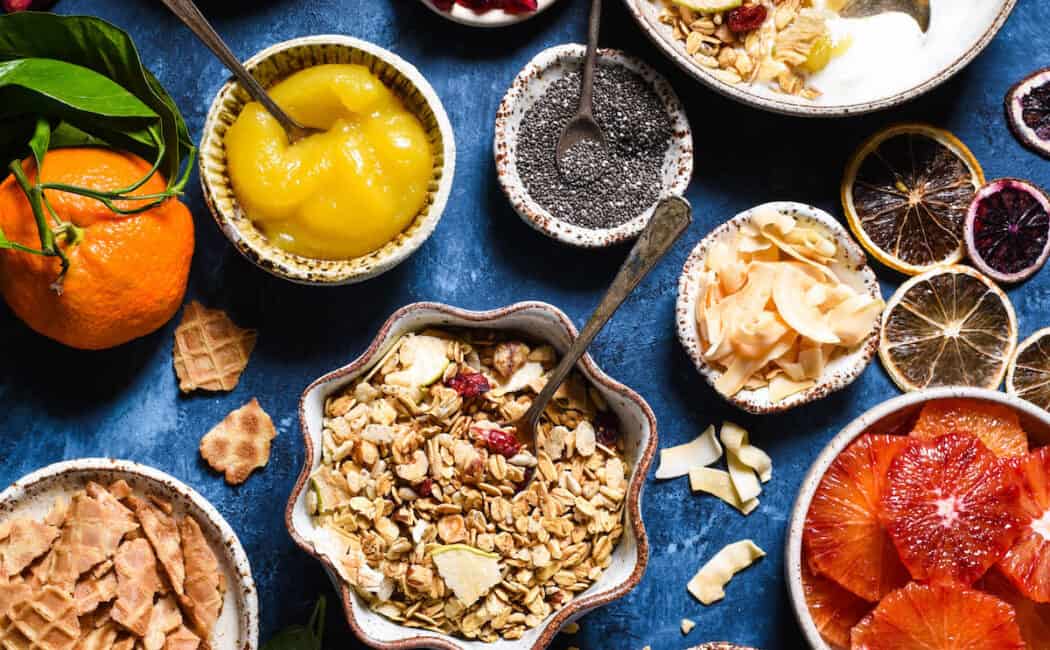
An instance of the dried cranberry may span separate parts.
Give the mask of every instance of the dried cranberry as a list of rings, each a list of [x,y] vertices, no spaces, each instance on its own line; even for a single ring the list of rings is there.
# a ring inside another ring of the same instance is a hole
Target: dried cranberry
[[[735,33],[740,33],[754,30],[758,28],[763,24],[767,17],[767,8],[763,5],[747,4],[739,7],[728,12],[726,18],[726,22],[730,30]]]
[[[455,0],[431,0],[432,4],[440,10],[445,11],[451,11]]]
[[[517,454],[520,449],[520,444],[517,440],[513,432],[506,431],[499,429],[488,429],[483,432],[483,440],[491,452],[497,453],[505,457],[509,458]]]
[[[417,493],[422,497],[428,497],[432,496],[433,482],[432,478],[428,477],[421,482],[417,488]]]
[[[612,448],[616,446],[620,438],[619,424],[615,416],[607,413],[601,413],[596,419],[596,437],[598,442],[604,446]]]
[[[478,13],[485,12],[495,8],[498,3],[494,0],[456,0],[457,3]]]
[[[526,13],[536,11],[538,7],[537,0],[503,0],[502,4],[505,11],[509,13]]]
[[[461,396],[465,398],[473,398],[489,391],[491,387],[488,381],[484,375],[480,373],[460,373],[444,381],[446,386],[453,389]]]
[[[516,485],[516,493],[519,492],[529,485],[532,479],[535,474],[535,467],[528,467],[525,468],[522,481]]]

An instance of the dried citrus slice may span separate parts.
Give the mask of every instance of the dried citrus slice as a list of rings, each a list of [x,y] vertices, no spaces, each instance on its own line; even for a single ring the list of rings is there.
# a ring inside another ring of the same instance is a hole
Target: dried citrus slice
[[[1003,178],[992,181],[980,189],[971,204],[964,226],[964,236],[967,253],[971,262],[986,275],[1001,283],[1016,283],[1026,280],[1040,270],[1050,256],[1050,198],[1042,189],[1027,181],[1011,178]]]
[[[1019,591],[1031,600],[1050,604],[1050,446],[1033,452],[1019,464],[1021,479],[1020,497],[1019,501],[1022,520],[1021,535],[999,564],[999,568],[1016,586]]]
[[[1008,393],[1018,396],[1046,410],[1050,410],[1050,328],[1045,328],[1035,333],[1020,344],[1010,363],[1006,381],[1006,389]]]
[[[872,610],[873,605],[841,587],[833,581],[812,572],[804,558],[802,565],[802,582],[805,599],[812,619],[823,639],[836,650],[850,648],[850,629]]]
[[[941,584],[971,585],[1006,554],[1021,532],[1021,520],[1018,510],[1018,488],[1015,469],[1006,461],[1001,461],[974,436],[962,433],[952,433],[930,440],[915,440],[894,459],[889,468],[879,514],[903,561],[914,579]]]
[[[1017,592],[1013,584],[997,569],[991,569],[977,585],[980,589],[1002,600],[1014,608],[1021,635],[1027,644],[1029,650],[1050,650],[1050,603],[1035,603]]]
[[[986,401],[971,399],[942,399],[926,402],[910,435],[918,438],[931,439],[953,432],[964,432],[976,435],[998,457],[1025,456],[1028,452],[1028,440],[1026,432],[1022,429],[1017,412],[1007,406]]]
[[[909,275],[915,275],[933,267],[958,262],[964,255],[963,224],[975,191],[985,183],[982,168],[966,145],[948,131],[921,124],[901,124],[882,130],[863,143],[850,159],[841,188],[841,198],[851,229],[870,254],[883,264]]]
[[[886,473],[895,456],[909,444],[909,438],[883,435],[862,435],[835,458],[822,479],[808,510],[803,536],[803,542],[812,568],[860,597],[873,602],[907,583],[909,576],[879,519],[880,500],[885,488]]]
[[[909,391],[938,386],[959,385],[995,389],[1000,385],[1016,346],[1017,326],[1014,309],[1004,292],[989,279],[969,267],[951,266],[929,271],[904,283],[889,301],[883,315],[879,352],[883,364],[892,379],[902,390]]]
[[[1022,650],[1026,647],[1017,624],[1015,611],[1010,605],[991,595],[975,590],[912,583],[886,597],[875,610],[852,630],[852,649],[860,650]]]

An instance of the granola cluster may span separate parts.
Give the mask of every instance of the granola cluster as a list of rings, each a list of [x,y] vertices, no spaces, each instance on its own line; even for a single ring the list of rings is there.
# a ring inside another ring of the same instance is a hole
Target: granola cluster
[[[766,83],[777,91],[813,100],[821,95],[819,90],[807,85],[807,75],[823,67],[832,52],[825,11],[813,6],[812,0],[748,0],[747,4],[732,10],[716,13],[700,13],[670,2],[662,10],[658,21],[670,27],[673,37],[684,44],[685,51],[696,63],[710,70],[714,76],[730,84],[751,83]],[[747,20],[737,19],[737,11],[747,15]],[[762,18],[759,23],[751,21],[757,14]]]
[[[376,612],[402,624],[481,640],[516,639],[592,585],[610,563],[612,553],[622,535],[628,472],[616,422],[599,395],[574,374],[559,390],[538,426],[535,450],[526,449],[514,436],[512,423],[525,413],[557,359],[553,349],[474,330],[429,332],[404,337],[372,373],[327,400],[323,436],[323,463],[313,476],[307,505],[317,522],[335,541],[338,570]],[[493,565],[491,584],[476,585],[478,570],[457,576],[435,556],[454,551]]]

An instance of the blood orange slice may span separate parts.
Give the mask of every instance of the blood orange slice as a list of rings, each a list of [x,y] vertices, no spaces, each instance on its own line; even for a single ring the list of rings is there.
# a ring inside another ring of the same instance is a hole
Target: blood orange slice
[[[981,590],[988,592],[1012,606],[1015,610],[1017,623],[1023,638],[1027,644],[1029,650],[1050,650],[1050,604],[1044,603],[1036,603],[1026,598],[1017,591],[1014,586],[998,569],[992,568],[978,584]]]
[[[1020,533],[1016,471],[1007,461],[1000,461],[974,435],[953,433],[930,440],[915,441],[894,459],[887,474],[887,487],[882,496],[881,507],[882,519],[905,565],[916,580],[945,584],[955,583],[970,586],[1009,550]]]
[[[952,432],[964,432],[976,435],[996,456],[1025,456],[1028,452],[1027,433],[1022,429],[1016,411],[1003,405],[975,399],[944,399],[927,402],[923,407],[911,435],[925,439],[932,439]]]
[[[859,437],[837,456],[826,472],[815,494],[807,514],[803,540],[812,568],[863,599],[874,602],[908,582],[908,574],[879,519],[880,500],[885,488],[886,473],[895,456],[910,443],[906,437],[866,434]]]
[[[802,581],[805,598],[811,616],[817,629],[825,641],[835,649],[847,649],[850,644],[850,632],[853,626],[872,610],[872,604],[847,591],[833,581],[811,572],[804,559],[802,570]]]
[[[1022,519],[1021,534],[1016,542],[999,564],[1003,572],[1016,586],[1021,593],[1032,600],[1045,603],[1050,602],[1050,447],[1044,447],[1032,453],[1019,464],[1021,477],[1019,502]]]
[[[1026,647],[1018,627],[1014,610],[1010,605],[991,595],[970,589],[912,583],[887,596],[874,611],[852,629],[852,650],[1022,650]]]

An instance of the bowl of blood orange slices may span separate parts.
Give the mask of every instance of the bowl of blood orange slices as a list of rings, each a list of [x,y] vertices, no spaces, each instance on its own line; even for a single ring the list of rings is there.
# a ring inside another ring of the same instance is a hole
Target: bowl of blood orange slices
[[[809,471],[797,500],[788,533],[785,569],[791,600],[806,639],[813,648],[967,650],[1050,649],[1050,413],[1020,399],[990,390],[953,387],[913,392],[885,402],[858,417],[831,441]]]

